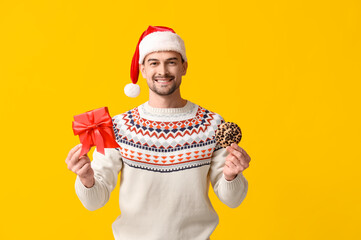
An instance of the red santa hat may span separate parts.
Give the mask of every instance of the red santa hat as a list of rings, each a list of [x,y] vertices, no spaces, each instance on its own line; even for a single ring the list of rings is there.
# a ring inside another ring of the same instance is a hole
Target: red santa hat
[[[142,64],[146,55],[153,52],[162,51],[174,51],[180,53],[184,61],[187,61],[184,42],[175,32],[173,29],[167,27],[157,26],[149,26],[147,30],[143,32],[139,40],[132,60],[130,76],[131,76],[132,83],[126,85],[124,89],[125,94],[129,97],[137,97],[140,92],[140,88],[137,84],[138,79],[139,75],[139,64]]]

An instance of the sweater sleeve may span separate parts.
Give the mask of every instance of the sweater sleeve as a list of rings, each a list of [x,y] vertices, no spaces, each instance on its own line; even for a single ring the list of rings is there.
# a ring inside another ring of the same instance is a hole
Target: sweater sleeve
[[[120,153],[118,149],[106,148],[105,151],[105,156],[95,150],[93,154],[93,161],[90,163],[94,171],[95,184],[90,188],[86,188],[81,182],[78,175],[75,182],[75,190],[78,197],[86,209],[93,211],[105,205],[108,201],[111,193],[116,186],[119,173],[122,167],[122,162]]]
[[[236,178],[230,181],[226,180],[223,174],[223,169],[227,155],[229,154],[224,148],[220,148],[213,153],[212,158],[209,176],[210,176],[211,183],[215,193],[217,196],[223,203],[232,208],[235,208],[239,206],[245,198],[248,190],[248,182],[245,178],[242,173],[238,174]]]

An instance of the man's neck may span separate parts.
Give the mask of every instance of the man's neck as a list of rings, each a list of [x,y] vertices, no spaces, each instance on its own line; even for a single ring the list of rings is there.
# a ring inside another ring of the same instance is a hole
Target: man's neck
[[[179,108],[183,107],[187,104],[187,100],[183,99],[180,95],[180,94],[181,93],[164,96],[159,95],[154,93],[150,91],[148,105],[154,108]]]

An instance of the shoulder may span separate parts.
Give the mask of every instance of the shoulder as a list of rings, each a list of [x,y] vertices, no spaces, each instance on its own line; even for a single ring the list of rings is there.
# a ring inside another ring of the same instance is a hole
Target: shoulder
[[[138,107],[136,107],[120,114],[116,115],[112,117],[113,126],[113,130],[115,134],[117,141],[119,141],[119,139],[118,138],[123,135],[131,128],[132,128],[139,117]]]
[[[138,109],[139,106],[117,115],[116,115],[112,117],[113,123],[121,123],[123,121],[127,121],[127,119],[132,119],[138,115],[139,115],[138,110]]]
[[[218,126],[223,123],[225,122],[223,118],[220,114],[217,113],[202,107],[202,106],[197,105],[198,107],[198,112],[197,114],[202,116],[204,119],[208,119],[208,120],[212,125],[216,125]]]
[[[112,117],[113,127],[114,133],[117,135],[121,135],[125,133],[128,129],[132,128],[139,118],[138,106],[120,114],[116,115]]]

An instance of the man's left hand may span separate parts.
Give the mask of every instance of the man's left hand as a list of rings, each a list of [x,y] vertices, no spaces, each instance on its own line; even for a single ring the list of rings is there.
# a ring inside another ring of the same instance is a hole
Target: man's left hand
[[[226,158],[225,165],[223,170],[223,174],[224,174],[226,180],[229,181],[233,180],[238,174],[242,172],[249,167],[249,163],[251,159],[250,157],[243,148],[234,143],[232,143],[232,145],[227,147],[226,149],[229,153],[229,154]]]

